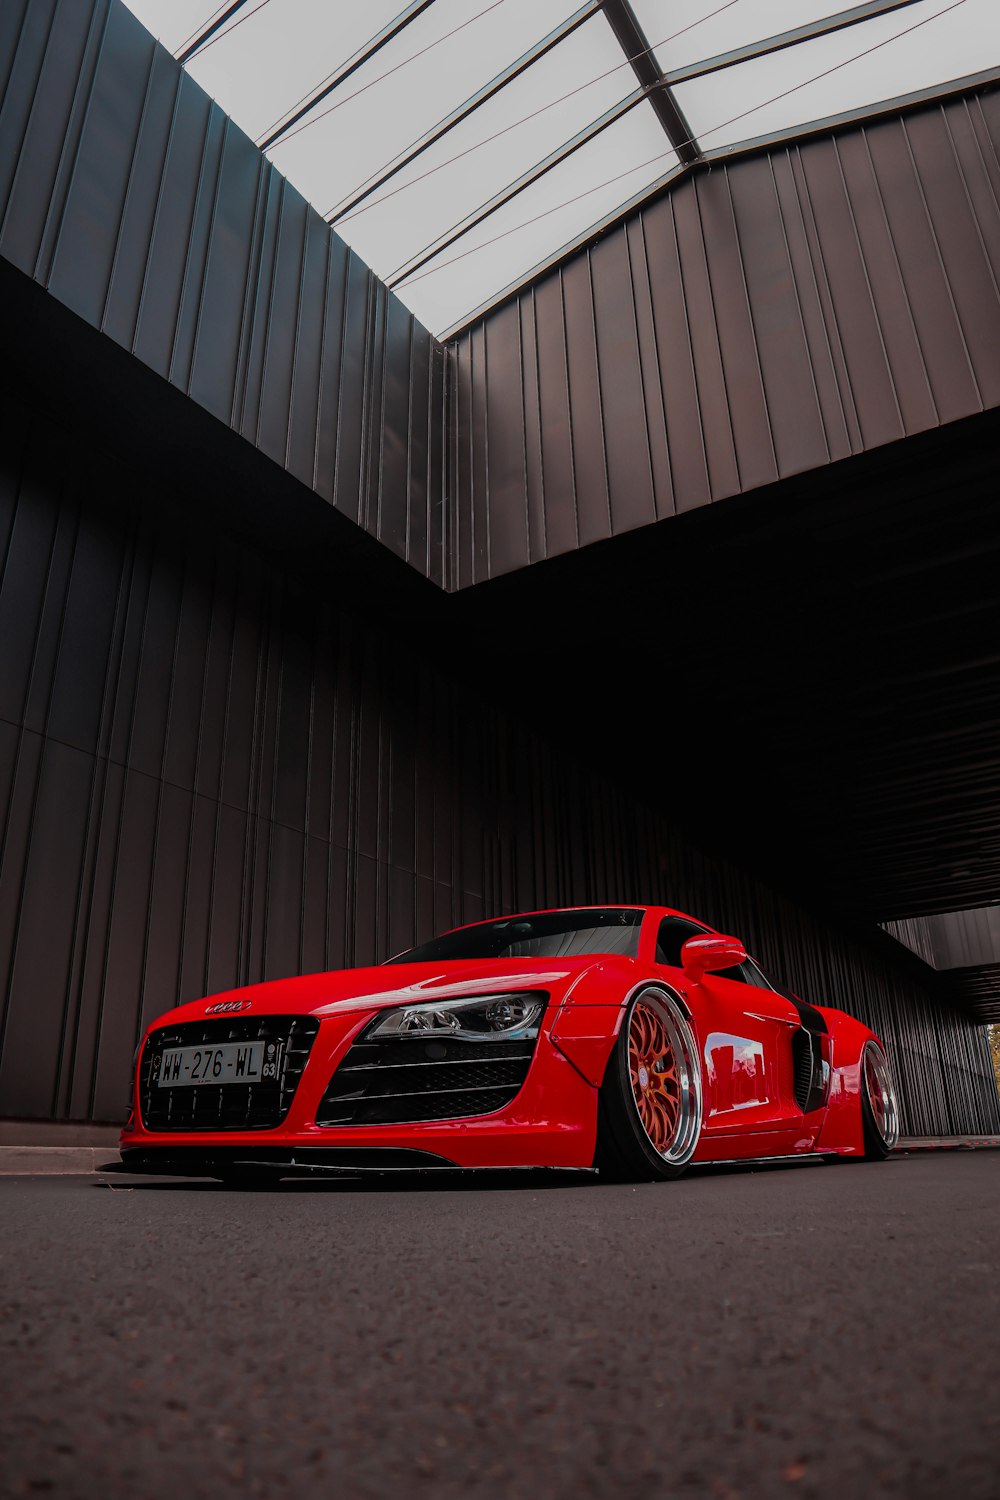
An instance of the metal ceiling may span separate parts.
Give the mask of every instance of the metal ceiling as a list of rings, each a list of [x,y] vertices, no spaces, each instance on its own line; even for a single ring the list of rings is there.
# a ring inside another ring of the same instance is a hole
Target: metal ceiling
[[[977,1020],[985,1024],[1000,1024],[1000,964],[991,964],[952,971],[946,975],[948,996],[952,1003],[967,1011]]]
[[[997,413],[989,413],[796,480],[538,565],[458,595],[468,623],[503,663],[529,659],[540,641],[559,669],[536,689],[525,683],[523,705],[556,724],[572,716],[577,739],[600,764],[629,764],[630,783],[682,810],[689,834],[713,850],[753,861],[775,883],[859,926],[989,904],[1000,889],[1000,617],[996,588]],[[984,1020],[997,1010],[996,965],[963,998]],[[941,978],[944,989],[965,981],[961,972]]]
[[[943,988],[953,1002],[968,1010],[980,1021],[1000,1023],[1000,904],[965,911],[941,913],[885,925],[888,932],[937,971]]]

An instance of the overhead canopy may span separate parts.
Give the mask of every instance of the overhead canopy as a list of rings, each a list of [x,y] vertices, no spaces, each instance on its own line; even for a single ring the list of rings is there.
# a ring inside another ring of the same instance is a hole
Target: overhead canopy
[[[845,8],[830,0],[433,0],[367,0],[363,7],[320,0],[233,0],[212,10],[208,0],[127,0],[131,8],[371,266],[433,332],[447,332],[569,245],[691,163],[775,134],[798,134],[812,123],[938,87],[1000,66],[1000,12],[994,0],[872,0]]]

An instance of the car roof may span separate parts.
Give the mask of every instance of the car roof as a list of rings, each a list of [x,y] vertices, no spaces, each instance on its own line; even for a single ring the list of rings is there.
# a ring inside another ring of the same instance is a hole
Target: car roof
[[[520,911],[478,920],[472,923],[464,923],[452,929],[448,929],[437,935],[441,936],[503,921],[512,921],[546,915],[608,910],[638,910],[645,915],[674,916],[711,931],[710,924],[678,909],[660,905],[641,902],[610,902],[592,903],[569,906]]]

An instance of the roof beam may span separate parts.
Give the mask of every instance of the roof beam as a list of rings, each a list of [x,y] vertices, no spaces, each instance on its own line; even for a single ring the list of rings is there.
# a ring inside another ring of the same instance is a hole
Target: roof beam
[[[741,63],[765,56],[780,50],[827,35],[877,16],[902,9],[918,2],[918,0],[868,0],[868,3],[860,4],[808,24],[757,41],[740,48],[663,73],[664,82],[669,86],[693,80]]]
[[[464,103],[443,119],[376,178],[328,213],[327,220],[331,225],[338,222],[488,101],[592,17],[601,9],[602,0],[588,0],[581,7],[475,93]]]
[[[188,61],[246,4],[248,0],[234,0],[217,19],[208,25],[176,56],[176,60],[183,65]]]
[[[700,159],[700,150],[692,132],[657,63],[652,49],[635,15],[629,0],[604,0],[604,14],[640,84],[648,93],[649,100],[664,130],[682,162],[690,164]]]
[[[436,257],[487,219],[646,99],[649,95],[645,88],[638,88],[632,92],[505,188],[472,214],[452,227],[443,237],[424,247],[412,260],[396,270],[386,281],[391,290],[411,277]]]
[[[362,48],[336,70],[325,84],[298,106],[281,122],[256,143],[263,152],[272,147],[319,104],[329,97],[340,85],[361,68],[433,4],[433,0],[411,0],[410,4],[378,33]]]

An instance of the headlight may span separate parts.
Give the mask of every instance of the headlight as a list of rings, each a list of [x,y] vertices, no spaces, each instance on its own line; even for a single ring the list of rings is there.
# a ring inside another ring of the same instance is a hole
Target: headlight
[[[536,1037],[546,1002],[546,996],[530,993],[513,993],[442,1002],[426,1002],[388,1010],[384,1018],[368,1034],[369,1038],[409,1038],[448,1037],[473,1041],[532,1039]]]

